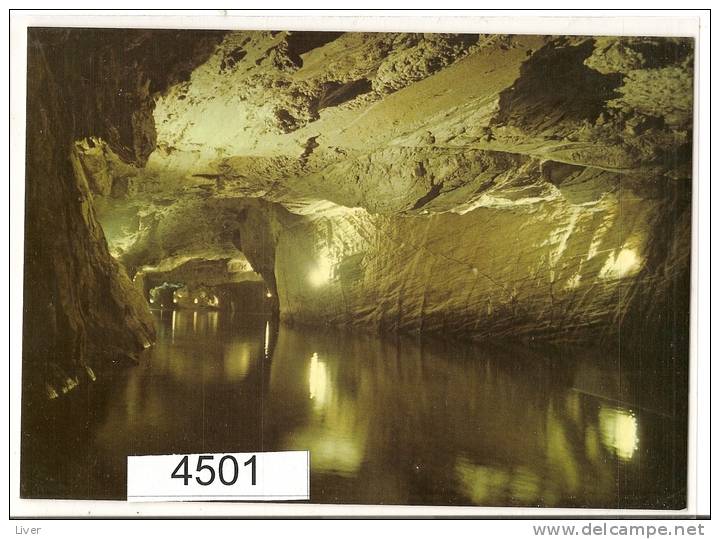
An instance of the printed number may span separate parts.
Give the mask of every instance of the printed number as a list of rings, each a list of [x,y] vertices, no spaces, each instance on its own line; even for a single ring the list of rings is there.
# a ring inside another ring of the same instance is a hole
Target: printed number
[[[188,456],[184,456],[176,468],[171,475],[171,478],[178,478],[184,480],[184,485],[189,485],[189,480],[192,476],[188,472]],[[180,475],[178,472],[182,466],[184,474]]]
[[[215,479],[215,470],[211,466],[206,464],[202,464],[203,460],[213,460],[214,457],[211,455],[202,455],[198,457],[197,472],[201,472],[206,469],[210,472],[210,477],[208,481],[201,480],[199,476],[196,479],[197,483],[203,486],[211,485]]]
[[[252,466],[252,481],[251,483],[253,486],[256,485],[256,457],[254,454],[249,460],[244,463],[244,467],[251,463]]]
[[[220,460],[219,467],[219,477],[221,482],[225,485],[233,485],[237,481],[239,473],[239,469],[237,460],[231,455],[226,455]],[[233,468],[233,475],[231,481],[226,481],[224,477],[224,464],[227,458],[232,462]]]
[[[234,456],[230,455],[225,455],[220,459],[217,470],[217,476],[222,484],[228,486],[234,485],[237,482],[239,474],[239,467],[238,462]],[[203,464],[204,461],[210,461],[214,460],[214,455],[199,455],[197,463],[197,470],[198,474],[195,478],[198,484],[205,486],[212,484],[216,478],[216,471],[211,464]],[[189,472],[189,457],[184,455],[171,475],[171,478],[178,479],[183,479],[184,485],[189,485],[189,480],[193,477]],[[251,485],[256,486],[256,456],[254,455],[244,463],[244,467],[251,466]],[[232,470],[231,479],[228,480],[225,474],[226,467],[225,464],[229,459]],[[200,474],[206,470],[209,474],[209,478],[206,480],[201,479]]]

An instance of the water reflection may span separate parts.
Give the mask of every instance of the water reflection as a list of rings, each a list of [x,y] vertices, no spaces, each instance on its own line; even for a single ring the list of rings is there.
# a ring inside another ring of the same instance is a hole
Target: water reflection
[[[599,425],[605,446],[614,451],[617,456],[624,460],[630,460],[633,456],[639,444],[637,419],[634,413],[628,410],[602,405],[599,414]]]
[[[156,312],[160,338],[139,367],[105,374],[87,393],[79,392],[52,410],[37,438],[58,448],[57,453],[24,451],[24,495],[85,498],[124,497],[126,455],[300,449],[311,450],[311,498],[316,502],[622,507],[677,507],[683,504],[685,486],[684,419],[676,419],[671,406],[656,399],[649,408],[643,398],[650,384],[673,385],[673,377],[655,373],[656,381],[645,373],[643,385],[628,382],[634,375],[587,355],[587,351],[540,352],[518,347],[485,347],[408,339],[386,339],[337,331],[280,328],[265,319],[203,311]]]
[[[267,321],[265,326],[264,345],[264,355],[266,359],[270,359],[270,321]]]
[[[315,409],[322,409],[326,403],[328,396],[328,378],[326,364],[320,361],[316,352],[311,357],[309,371],[309,387],[310,399],[315,401]]]
[[[250,344],[246,343],[230,343],[225,346],[225,350],[223,360],[224,367],[223,371],[228,380],[233,381],[241,381],[246,378],[250,370],[251,364],[255,358],[252,357],[252,348]]]
[[[516,470],[505,470],[488,466],[474,464],[463,456],[457,458],[455,472],[461,489],[476,505],[492,505],[495,500],[502,498],[516,501],[518,505],[530,506],[536,504],[542,498],[541,485],[541,478],[531,470],[521,467]]]

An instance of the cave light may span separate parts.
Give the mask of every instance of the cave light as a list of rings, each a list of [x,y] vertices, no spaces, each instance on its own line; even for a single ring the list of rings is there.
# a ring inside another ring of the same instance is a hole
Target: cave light
[[[607,278],[621,278],[635,274],[640,268],[643,260],[637,255],[635,249],[626,248],[622,248],[615,257],[615,252],[612,252],[600,272],[600,277]]]
[[[194,300],[194,304],[198,304],[198,298],[195,298]]]
[[[329,256],[323,253],[319,258],[314,269],[312,269],[308,276],[310,282],[313,286],[318,287],[328,283],[331,277],[332,269],[333,264]]]
[[[149,303],[152,303],[150,304],[154,303],[154,299],[153,298],[149,298]]]
[[[621,460],[630,460],[637,449],[638,443],[638,427],[636,415],[628,410],[603,406],[599,412],[599,425],[603,443],[615,453]]]
[[[175,304],[179,303],[178,302],[177,298],[173,298],[173,303]]]
[[[357,405],[356,401],[351,399],[343,402],[333,401],[327,410],[323,410],[323,421],[313,421],[290,432],[286,439],[285,443],[288,448],[302,448],[310,451],[312,458],[312,468],[318,471],[331,473],[335,476],[342,476],[355,478],[362,465],[366,461],[365,456],[368,446],[368,422],[363,413],[363,409]]]
[[[266,297],[269,298],[273,297],[272,296],[272,293],[269,291],[266,292]]]
[[[616,258],[615,265],[620,276],[624,276],[625,275],[639,266],[640,262],[634,250],[628,249],[622,249]]]

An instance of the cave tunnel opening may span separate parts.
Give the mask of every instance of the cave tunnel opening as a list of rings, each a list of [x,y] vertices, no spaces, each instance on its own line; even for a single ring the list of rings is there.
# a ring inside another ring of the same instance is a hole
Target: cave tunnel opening
[[[215,311],[246,317],[256,316],[277,319],[279,315],[279,305],[273,284],[266,282],[262,275],[254,271],[242,253],[238,253],[234,258],[224,258],[213,260],[194,258],[171,269],[163,271],[151,268],[140,268],[134,275],[133,282],[143,296],[152,311],[172,310]]]

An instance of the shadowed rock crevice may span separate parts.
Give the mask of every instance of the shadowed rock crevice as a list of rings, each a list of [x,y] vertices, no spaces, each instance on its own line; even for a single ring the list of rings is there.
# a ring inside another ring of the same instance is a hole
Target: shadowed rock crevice
[[[288,33],[286,39],[288,55],[292,58],[297,66],[302,68],[302,62],[300,56],[312,50],[330,43],[343,35],[343,32],[326,32],[320,31],[316,32],[294,31]]]
[[[496,125],[510,125],[534,134],[552,131],[560,135],[564,134],[563,124],[594,123],[604,108],[606,102],[615,96],[614,90],[622,84],[622,76],[618,74],[603,74],[587,67],[584,62],[594,51],[594,40],[588,39],[576,45],[559,40],[549,43],[532,55],[520,68],[520,76],[511,87],[501,92],[498,111],[491,124]]]
[[[353,99],[360,95],[368,93],[372,90],[372,85],[370,80],[364,78],[347,82],[332,81],[324,83],[320,97],[317,104],[317,110],[319,111],[323,109],[336,106]]]

